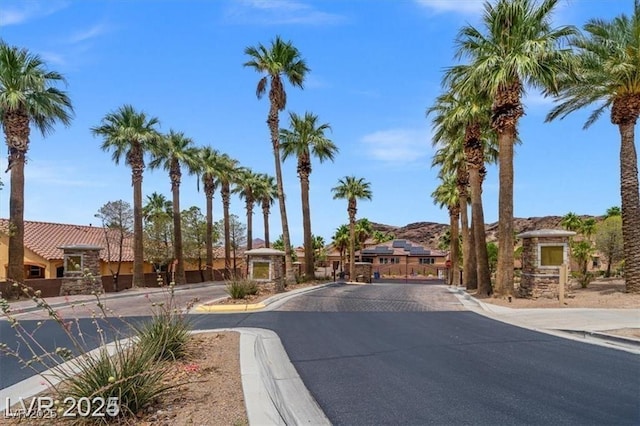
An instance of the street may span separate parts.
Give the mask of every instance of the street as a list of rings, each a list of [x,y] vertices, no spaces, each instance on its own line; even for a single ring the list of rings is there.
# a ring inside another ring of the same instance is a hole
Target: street
[[[334,285],[295,297],[274,311],[257,313],[193,315],[194,324],[199,328],[240,327],[259,327],[274,330],[280,337],[289,357],[309,390],[333,424],[640,424],[640,357],[626,352],[581,343],[508,325],[465,310],[456,297],[440,284],[379,284],[370,285]],[[0,386],[5,387],[21,379],[25,371],[16,372],[16,366],[2,356]],[[0,322],[0,337],[3,342],[9,335],[7,322]],[[53,328],[46,333],[56,335]]]

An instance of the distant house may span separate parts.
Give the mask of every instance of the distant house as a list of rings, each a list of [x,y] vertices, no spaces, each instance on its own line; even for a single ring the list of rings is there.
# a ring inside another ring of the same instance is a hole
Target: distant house
[[[112,274],[111,268],[116,269],[119,256],[119,232],[100,227],[32,221],[25,221],[25,233],[24,244],[25,248],[24,265],[26,279],[62,277],[64,272],[64,258],[62,246],[85,245],[104,247],[100,252],[100,271],[103,276]],[[0,281],[5,280],[7,275],[8,261],[8,219],[0,219]],[[122,256],[121,275],[133,274],[133,239],[132,236],[125,238]],[[224,269],[224,250],[220,247],[214,247],[214,269]],[[192,261],[185,264],[185,270],[198,270],[196,261]],[[154,272],[152,263],[144,262],[144,273],[150,273]],[[105,232],[109,233],[110,248],[107,248],[107,238]]]
[[[355,256],[357,261],[367,262],[372,263],[374,273],[376,272],[383,276],[411,276],[415,275],[430,276],[428,275],[437,276],[443,272],[446,268],[446,261],[448,253],[443,251],[435,250],[425,247],[417,243],[402,239],[398,239],[370,246],[356,252]]]

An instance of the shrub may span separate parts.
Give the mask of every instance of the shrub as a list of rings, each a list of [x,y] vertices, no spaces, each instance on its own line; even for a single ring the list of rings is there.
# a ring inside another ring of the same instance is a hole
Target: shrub
[[[250,295],[255,295],[258,291],[258,287],[256,283],[248,280],[234,280],[226,283],[226,291],[232,299],[242,299]]]
[[[183,358],[186,354],[187,350],[186,348],[191,336],[190,332],[192,328],[190,321],[183,316],[177,313],[167,312],[161,312],[153,315],[152,319],[144,323],[136,329],[138,340],[138,345],[144,349],[151,352],[156,360],[174,360]]]

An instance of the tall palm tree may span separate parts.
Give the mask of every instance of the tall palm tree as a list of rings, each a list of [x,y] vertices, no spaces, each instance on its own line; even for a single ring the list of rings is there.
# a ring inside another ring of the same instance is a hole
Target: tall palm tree
[[[219,184],[217,177],[218,170],[220,169],[220,160],[221,156],[219,152],[209,146],[204,146],[199,151],[197,166],[197,173],[201,176],[206,199],[206,233],[205,237],[206,253],[206,258],[207,280],[213,280],[213,222],[213,200],[214,194]]]
[[[231,235],[230,212],[230,205],[231,187],[238,179],[239,165],[238,161],[232,158],[226,154],[222,154],[220,158],[219,169],[217,171],[221,189],[221,196],[223,207],[224,248],[225,254],[225,278],[229,278],[231,275],[235,276],[236,272],[234,268],[232,271],[231,254]]]
[[[240,198],[245,200],[245,208],[247,216],[247,241],[246,246],[247,250],[251,250],[253,237],[252,228],[253,209],[257,199],[256,194],[261,190],[257,187],[261,184],[259,175],[247,168],[241,168],[238,173],[236,187],[234,192],[238,194]]]
[[[447,129],[454,134],[461,145],[466,171],[461,177],[460,168],[456,169],[463,227],[463,262],[467,268],[466,256],[473,257],[476,275],[472,282],[465,272],[467,287],[472,288],[475,281],[478,295],[491,293],[491,275],[486,244],[486,237],[482,199],[482,184],[486,173],[485,162],[494,163],[498,156],[493,135],[490,128],[490,101],[480,88],[474,88],[466,93],[461,93],[456,83],[464,78],[471,68],[462,65],[451,68],[444,78],[446,93],[440,96],[428,113],[437,113],[433,120],[436,127],[435,137],[445,137]],[[465,249],[464,219],[467,194],[466,187],[460,184],[469,183],[472,217],[472,233],[467,240],[473,241],[473,249],[467,253]]]
[[[269,222],[270,209],[277,197],[277,186],[274,177],[266,174],[259,174],[259,183],[257,187],[256,199],[260,201],[263,215],[264,235],[265,245],[266,249],[270,247]]]
[[[147,195],[147,199],[142,209],[143,217],[145,221],[152,221],[160,219],[172,218],[174,209],[172,201],[168,200],[164,195],[153,191],[152,195]]]
[[[458,261],[459,253],[459,216],[460,212],[458,188],[457,187],[457,176],[453,173],[439,176],[441,180],[441,184],[437,187],[431,195],[435,203],[448,209],[450,220],[450,257],[451,265],[449,279],[449,285],[458,286],[460,283],[460,277]]]
[[[354,280],[355,266],[355,226],[357,210],[357,199],[372,200],[371,184],[362,178],[357,178],[354,176],[346,176],[338,181],[338,186],[332,188],[333,195],[333,199],[344,199],[348,200],[349,231],[350,237],[349,245],[350,265],[349,272],[350,276],[350,280]]]
[[[514,260],[513,187],[513,149],[516,139],[518,122],[524,111],[521,101],[525,86],[553,91],[557,90],[558,76],[570,69],[570,52],[559,48],[561,42],[576,32],[575,28],[569,26],[553,28],[551,24],[552,14],[559,0],[498,0],[494,3],[484,2],[483,31],[471,26],[462,27],[457,37],[457,58],[469,58],[470,71],[460,85],[463,93],[468,92],[468,88],[485,87],[492,102],[492,126],[497,133],[499,152],[499,256],[495,289],[497,295],[504,296],[513,294]]]
[[[635,145],[635,125],[640,114],[640,67],[638,66],[640,54],[640,2],[636,0],[634,4],[634,14],[630,17],[623,14],[610,21],[599,19],[591,19],[584,27],[586,34],[573,37],[571,43],[577,50],[577,73],[564,73],[558,99],[560,103],[548,114],[547,121],[552,120],[558,117],[563,118],[571,113],[589,105],[600,103],[584,125],[586,129],[595,122],[607,108],[611,109],[611,122],[619,127],[620,137],[620,182],[623,241],[623,248],[625,260],[625,283],[627,292],[640,293],[640,204],[637,151]]]
[[[7,171],[11,171],[10,181],[9,225],[8,262],[7,279],[11,282],[24,282],[24,169],[29,146],[30,126],[34,126],[44,137],[53,132],[55,124],[59,122],[66,126],[70,124],[73,112],[72,104],[66,92],[54,87],[60,83],[66,83],[65,78],[57,72],[47,70],[46,63],[37,55],[32,54],[28,50],[10,46],[0,39],[0,125],[3,129],[9,154]]]
[[[434,105],[427,110],[427,115],[434,114],[432,122],[434,129],[432,146],[441,146],[434,155],[432,161],[432,167],[436,166],[440,167],[439,175],[455,174],[460,211],[460,233],[462,237],[463,281],[468,289],[478,289],[478,275],[475,248],[471,244],[471,233],[469,229],[468,206],[469,202],[469,183],[470,177],[465,157],[464,138],[465,123],[461,116],[466,110],[461,104],[460,97],[450,90],[436,98]]]
[[[159,124],[157,117],[149,117],[143,112],[136,111],[132,105],[124,105],[115,111],[107,114],[102,120],[101,125],[91,128],[93,135],[103,137],[103,142],[100,148],[105,151],[112,151],[112,159],[117,165],[123,159],[131,169],[132,174],[134,221],[134,248],[133,287],[142,286],[144,282],[143,264],[144,260],[142,232],[142,184],[145,165],[144,158],[145,152],[149,151],[162,137],[156,128]]]
[[[288,80],[292,86],[302,88],[305,77],[309,69],[297,48],[290,42],[285,42],[277,35],[268,48],[260,44],[245,49],[245,54],[251,58],[243,65],[252,68],[264,76],[259,80],[256,90],[257,97],[261,98],[267,91],[267,85],[269,85],[269,93],[270,107],[267,120],[270,133],[275,163],[275,170],[282,227],[282,232],[285,249],[285,258],[286,280],[289,281],[294,279],[291,258],[291,248],[282,178],[279,141],[279,112],[286,108],[286,95],[283,78]],[[277,285],[277,291],[284,291],[284,283],[279,281]]]
[[[309,197],[309,177],[312,171],[311,158],[315,156],[321,163],[327,160],[333,160],[338,151],[338,147],[329,139],[325,135],[325,131],[332,129],[328,123],[318,124],[318,115],[306,112],[303,118],[295,113],[290,113],[290,129],[281,129],[280,134],[282,157],[283,161],[292,156],[297,157],[297,172],[300,180],[301,190],[305,260],[305,274],[307,278],[314,278],[315,273],[313,243],[311,225],[311,219]]]
[[[182,166],[186,166],[187,170],[192,173],[196,170],[197,158],[198,153],[197,149],[194,145],[193,140],[185,136],[184,133],[171,130],[168,134],[159,140],[155,145],[151,151],[151,160],[149,165],[151,169],[163,168],[164,170],[168,171],[171,183],[172,195],[174,238],[174,252],[176,260],[175,273],[175,285],[181,285],[186,284],[182,235],[182,225],[180,205],[180,186],[182,174]]]

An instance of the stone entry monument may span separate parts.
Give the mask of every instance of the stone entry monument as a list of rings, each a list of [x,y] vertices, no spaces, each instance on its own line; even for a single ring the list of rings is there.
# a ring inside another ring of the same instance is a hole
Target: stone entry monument
[[[91,294],[92,292],[103,293],[100,268],[100,261],[99,254],[102,247],[89,245],[72,245],[59,247],[64,252],[64,273],[60,290],[60,295]]]
[[[569,260],[569,238],[577,234],[575,232],[551,229],[543,229],[521,233],[517,237],[523,239],[522,262],[522,273],[519,293],[520,297],[534,298],[544,297],[553,299],[560,298],[569,291],[566,287],[568,280],[561,276],[564,270],[568,276]],[[565,284],[565,288],[560,288],[561,281]]]
[[[264,282],[277,281],[285,278],[285,252],[270,248],[257,248],[245,252],[247,259],[247,263],[249,267],[248,272],[248,278],[253,281]]]

